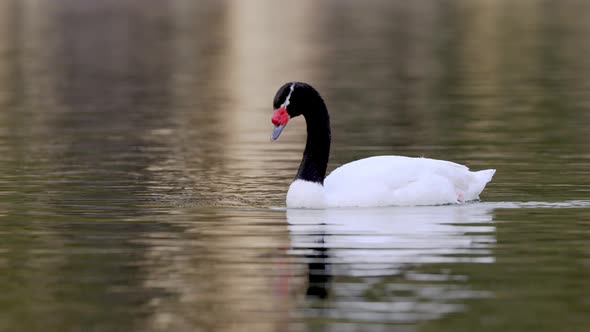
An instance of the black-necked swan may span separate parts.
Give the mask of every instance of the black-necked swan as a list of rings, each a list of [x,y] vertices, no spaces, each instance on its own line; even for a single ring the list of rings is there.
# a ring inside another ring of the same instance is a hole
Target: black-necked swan
[[[270,140],[275,141],[291,118],[303,115],[307,124],[307,140],[299,170],[287,193],[286,203],[289,208],[369,207],[458,204],[479,199],[479,195],[494,175],[495,169],[472,172],[465,166],[452,162],[440,160],[399,156],[375,156],[348,163],[335,169],[329,176],[325,176],[330,151],[331,133],[328,110],[318,91],[308,84],[299,82],[291,82],[283,85],[276,94],[273,102],[274,110],[272,122],[275,126]]]

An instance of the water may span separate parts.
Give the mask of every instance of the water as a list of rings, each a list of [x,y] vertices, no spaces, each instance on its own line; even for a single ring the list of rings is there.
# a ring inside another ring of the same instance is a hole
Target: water
[[[586,331],[590,326],[590,148],[588,137],[590,118],[589,4],[582,1],[365,1],[141,1],[0,1],[0,285],[0,331]],[[284,207],[285,192],[298,166],[305,138],[303,120],[292,120],[277,143],[269,143],[272,97],[282,83],[294,80],[309,81],[323,93],[332,114],[333,146],[329,170],[345,162],[372,155],[393,154],[439,158],[467,164],[473,169],[496,168],[498,172],[478,203],[456,206],[288,212]]]

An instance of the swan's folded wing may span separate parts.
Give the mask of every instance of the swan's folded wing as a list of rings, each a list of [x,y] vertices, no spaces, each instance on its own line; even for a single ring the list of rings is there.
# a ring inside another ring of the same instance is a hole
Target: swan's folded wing
[[[475,182],[479,182],[476,175],[465,166],[451,162],[425,158],[414,158],[398,156],[379,156],[359,160],[343,165],[332,172],[325,180],[326,199],[329,206],[375,206],[398,205],[425,205],[454,203],[462,201],[472,192],[471,188]]]

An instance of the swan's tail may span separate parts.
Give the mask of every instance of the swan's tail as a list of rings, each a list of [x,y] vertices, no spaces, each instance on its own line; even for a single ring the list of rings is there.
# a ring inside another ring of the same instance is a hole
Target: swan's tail
[[[492,178],[496,171],[495,169],[489,169],[487,170],[483,170],[471,173],[474,177],[474,181],[470,183],[469,188],[466,195],[466,201],[474,200],[479,200],[479,195],[484,189],[488,182],[491,182]]]

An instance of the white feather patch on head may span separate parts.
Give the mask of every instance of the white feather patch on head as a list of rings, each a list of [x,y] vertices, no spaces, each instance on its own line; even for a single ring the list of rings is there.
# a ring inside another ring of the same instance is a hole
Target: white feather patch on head
[[[286,108],[290,103],[290,98],[292,94],[294,89],[295,83],[292,83],[290,87],[290,91],[286,98],[284,102],[281,106],[282,107]]]

